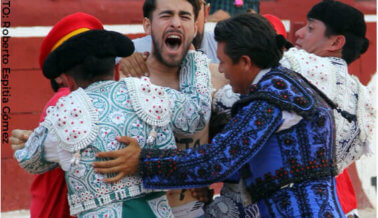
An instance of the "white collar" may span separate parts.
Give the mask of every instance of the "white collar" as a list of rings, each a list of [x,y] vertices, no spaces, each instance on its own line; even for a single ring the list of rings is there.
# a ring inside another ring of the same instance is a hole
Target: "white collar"
[[[266,74],[272,69],[270,68],[265,68],[267,69],[263,69],[259,71],[259,72],[255,77],[252,83],[253,84],[257,84],[265,74]]]

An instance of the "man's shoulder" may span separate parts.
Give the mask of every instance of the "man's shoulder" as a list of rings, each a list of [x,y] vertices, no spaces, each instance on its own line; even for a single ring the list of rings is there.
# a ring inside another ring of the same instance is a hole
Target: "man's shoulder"
[[[314,97],[314,91],[308,91],[313,88],[311,88],[306,80],[301,76],[295,72],[286,68],[280,66],[273,69],[265,75],[263,77],[257,84],[251,86],[250,94],[248,95],[247,99],[252,100],[263,100],[275,105],[279,107],[283,110],[289,111],[293,111],[297,113],[302,116],[311,116],[314,112],[316,101]]]
[[[61,87],[63,88],[59,88],[59,89],[53,96],[45,105],[40,118],[40,122],[42,122],[46,116],[46,111],[49,106],[55,106],[59,99],[62,97],[69,95],[70,91],[70,89],[66,87]]]

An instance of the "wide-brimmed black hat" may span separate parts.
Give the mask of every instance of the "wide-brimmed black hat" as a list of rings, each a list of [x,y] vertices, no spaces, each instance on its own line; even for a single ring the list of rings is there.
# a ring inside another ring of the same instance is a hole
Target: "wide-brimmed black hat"
[[[94,56],[98,58],[117,57],[126,57],[131,55],[134,51],[134,46],[132,41],[127,37],[119,33],[113,31],[99,30],[89,30],[79,34],[70,38],[49,54],[43,64],[43,74],[48,78],[53,79],[77,65],[81,64],[87,56]]]

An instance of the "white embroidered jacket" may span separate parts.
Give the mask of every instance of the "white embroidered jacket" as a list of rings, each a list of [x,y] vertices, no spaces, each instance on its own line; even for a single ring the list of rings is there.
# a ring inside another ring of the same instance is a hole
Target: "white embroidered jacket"
[[[208,60],[206,56],[199,52],[190,51],[184,60],[180,73],[180,92],[172,89],[152,85],[148,78],[125,78],[118,82],[113,81],[97,82],[84,89],[79,89],[60,99],[55,107],[49,107],[45,121],[36,128],[26,144],[25,148],[17,151],[15,155],[21,167],[32,173],[43,173],[56,167],[60,164],[66,172],[66,180],[68,188],[68,196],[71,214],[75,215],[88,210],[136,197],[151,191],[143,188],[141,179],[138,175],[125,177],[120,182],[108,184],[103,182],[103,175],[95,173],[91,163],[100,160],[95,157],[96,152],[118,150],[124,147],[116,141],[115,137],[124,135],[136,138],[141,146],[162,149],[176,148],[173,132],[180,132],[190,134],[204,128],[210,117],[211,101],[210,73],[208,67]],[[110,177],[115,175],[104,175]]]
[[[340,109],[346,111],[351,114],[356,115],[357,121],[348,122],[341,114],[334,110],[334,114],[336,127],[336,154],[337,168],[338,172],[342,172],[342,170],[358,159],[369,151],[369,145],[373,145],[376,115],[376,109],[373,104],[374,100],[372,90],[360,83],[357,77],[349,74],[347,63],[342,59],[334,57],[320,57],[292,47],[289,51],[285,52],[283,57],[280,62],[285,67],[293,70],[299,73],[314,85],[332,101],[337,104]]]

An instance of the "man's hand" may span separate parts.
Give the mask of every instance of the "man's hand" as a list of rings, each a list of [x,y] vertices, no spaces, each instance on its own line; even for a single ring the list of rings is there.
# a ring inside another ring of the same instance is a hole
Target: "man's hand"
[[[105,158],[112,158],[113,160],[94,162],[92,164],[96,172],[104,174],[111,173],[118,173],[118,175],[112,178],[105,178],[104,181],[108,183],[113,182],[117,182],[123,177],[128,175],[137,173],[139,161],[139,157],[141,149],[138,143],[135,139],[124,136],[122,137],[117,137],[117,141],[125,144],[129,146],[117,151],[102,152],[96,153],[96,157]]]
[[[206,204],[211,202],[213,198],[214,192],[214,190],[213,189],[209,189],[209,187],[205,187],[201,188],[197,188],[189,189],[193,198],[196,198],[197,200]]]
[[[33,131],[28,130],[14,129],[13,131],[12,129],[10,140],[11,146],[14,151],[21,149],[25,147],[25,144],[32,132]]]
[[[121,59],[119,63],[119,71],[121,75],[121,77],[136,77],[149,76],[149,71],[146,64],[146,61],[150,53],[146,52],[142,53],[136,52],[135,53],[128,57],[124,58]]]

